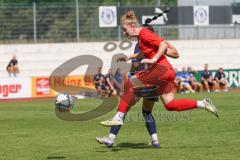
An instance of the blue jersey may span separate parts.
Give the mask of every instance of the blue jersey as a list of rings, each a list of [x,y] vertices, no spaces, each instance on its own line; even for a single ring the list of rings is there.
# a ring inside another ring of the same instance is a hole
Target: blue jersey
[[[204,70],[201,75],[202,78],[207,79],[211,78],[211,74],[210,71],[206,70],[208,71]]]
[[[191,76],[189,72],[182,72],[181,77],[183,82],[189,82],[189,78],[191,78]]]
[[[134,54],[138,54],[140,51],[139,47],[139,43],[136,43],[134,50]],[[140,63],[142,59],[138,58],[134,58],[136,59],[132,59],[132,62],[139,62]]]
[[[129,78],[138,72],[144,70],[144,65],[140,64],[140,63],[142,59],[140,58],[135,58],[134,60],[133,58],[131,62],[134,63],[139,63],[139,67],[135,68],[135,70],[130,72],[130,75],[128,76]],[[134,50],[134,54],[138,54],[140,51],[139,47],[139,43],[136,43]]]
[[[118,73],[115,73],[114,78],[118,83],[121,83],[123,79],[122,75]]]
[[[181,78],[182,72],[177,72],[175,78],[176,79]]]
[[[219,71],[217,72],[216,73],[214,77],[214,79],[216,79],[221,80],[225,78],[226,76],[224,72],[220,73]]]

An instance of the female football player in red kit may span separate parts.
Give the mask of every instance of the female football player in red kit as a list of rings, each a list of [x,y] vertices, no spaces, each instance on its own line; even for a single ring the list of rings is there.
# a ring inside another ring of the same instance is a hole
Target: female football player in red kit
[[[120,101],[118,105],[118,111],[116,115],[111,119],[100,123],[105,126],[110,126],[123,125],[123,120],[126,113],[128,109],[136,103],[136,96],[135,94],[137,90],[142,87],[150,87],[155,86],[156,88],[153,94],[152,92],[150,96],[155,96],[159,95],[166,109],[170,111],[180,111],[198,108],[204,109],[212,113],[218,118],[217,110],[209,98],[205,98],[201,101],[185,99],[180,99],[176,100],[174,97],[174,86],[175,72],[172,66],[165,56],[166,52],[175,52],[170,48],[171,44],[161,37],[147,29],[140,26],[134,12],[133,11],[129,11],[121,17],[121,25],[123,32],[128,38],[137,37],[139,44],[139,48],[146,58],[141,61],[141,63],[148,64],[148,68],[136,74],[124,83],[124,90],[123,94],[120,98]]]
[[[151,142],[149,144],[153,147],[158,148],[160,147],[160,143],[157,134],[156,122],[155,121],[153,113],[152,115],[153,106],[154,108],[154,103],[158,101],[159,97],[160,96],[156,96],[152,97],[144,97],[142,103],[142,113],[145,123],[146,127],[151,138]],[[139,48],[138,42],[137,42],[134,49],[134,53],[130,55],[129,54],[129,58],[124,57],[120,57],[117,61],[126,61],[127,59],[131,59],[131,61],[132,65],[129,73],[127,74],[126,79],[130,78],[137,73],[143,70],[144,70],[146,65],[140,63],[143,58],[145,58],[142,54]],[[112,126],[110,129],[108,136],[100,136],[96,137],[97,142],[98,142],[107,146],[108,147],[112,147],[114,144],[116,138],[121,128],[120,124],[119,126]],[[178,53],[176,49],[176,48],[171,45],[169,45],[168,51],[165,53],[167,57],[175,58],[175,59],[179,57]],[[152,26],[145,22],[145,24],[141,26],[148,29],[153,32],[154,32],[154,30]],[[140,92],[148,92],[149,89],[145,90],[143,89],[145,88],[141,88]]]

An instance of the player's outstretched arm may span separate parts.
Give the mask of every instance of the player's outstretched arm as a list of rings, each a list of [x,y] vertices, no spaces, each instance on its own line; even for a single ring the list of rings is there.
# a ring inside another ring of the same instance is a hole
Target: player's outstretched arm
[[[168,45],[167,52],[166,50],[165,55],[169,57],[173,58],[177,59],[175,58],[179,58],[179,55],[177,49],[171,44],[167,41],[164,42]]]
[[[159,46],[158,49],[157,53],[155,55],[152,59],[144,59],[140,62],[143,63],[153,63],[157,62],[157,61],[167,50],[168,45],[164,42],[166,41],[162,41]]]
[[[135,54],[137,53],[133,54],[131,54],[127,56],[123,56],[118,58],[117,61],[125,61],[125,62],[131,59],[139,58],[143,59],[141,58],[145,58],[142,52],[138,52],[140,53]]]

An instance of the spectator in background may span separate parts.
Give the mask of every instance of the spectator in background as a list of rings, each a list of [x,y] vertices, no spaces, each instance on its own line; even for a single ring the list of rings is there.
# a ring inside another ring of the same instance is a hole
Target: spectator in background
[[[93,82],[95,86],[95,87],[97,90],[99,96],[102,97],[104,94],[104,75],[102,73],[102,68],[98,68],[97,74],[94,75],[94,80],[93,78],[94,81]]]
[[[198,91],[202,91],[202,87],[201,83],[197,81],[194,75],[195,74],[198,72],[196,71],[189,66],[187,70],[188,70],[190,77],[190,84],[195,91],[195,92]]]
[[[181,76],[180,89],[183,89],[185,91],[190,91],[191,93],[195,93],[195,92],[192,87],[190,83],[190,74],[186,69],[186,67],[183,67],[182,70]]]
[[[6,69],[7,69],[9,76],[10,77],[12,77],[12,74],[15,78],[19,72],[18,63],[18,59],[17,61],[16,55],[13,55],[13,56],[9,63],[8,64]]]
[[[121,69],[119,68],[118,67],[114,75],[114,80],[113,78],[114,84],[113,82],[114,85],[115,90],[116,88],[117,95],[121,95],[120,94],[123,89],[123,75],[121,73]]]
[[[223,68],[219,68],[214,77],[214,79],[216,82],[216,86],[218,90],[224,89],[222,90],[226,92],[228,91],[228,83],[226,79],[226,76],[223,71]]]
[[[105,90],[106,94],[110,97],[111,96],[116,96],[116,94],[117,94],[115,89],[113,85],[114,82],[113,79],[112,69],[111,68],[107,71],[109,72],[105,75],[105,81],[106,85]]]
[[[208,69],[208,64],[205,64],[204,66],[204,70],[201,75],[201,81],[205,88],[206,88],[207,92],[210,92],[210,87],[211,89],[212,90],[219,91],[217,90],[216,89],[216,80],[215,82],[211,75],[211,73]]]
[[[177,68],[174,68],[176,76],[175,75],[174,86],[177,93],[181,93],[179,92],[183,89],[180,88],[181,78],[181,73],[180,71],[179,73]]]

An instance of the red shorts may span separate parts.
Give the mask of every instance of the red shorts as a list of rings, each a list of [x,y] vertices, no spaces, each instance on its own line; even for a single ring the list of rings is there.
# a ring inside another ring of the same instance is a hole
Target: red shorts
[[[149,68],[134,75],[134,77],[137,77],[144,85],[149,86],[158,86],[159,88],[158,94],[161,95],[167,93],[174,93],[174,85],[175,73],[174,69],[170,66],[163,66],[160,64],[154,64],[149,67]]]

